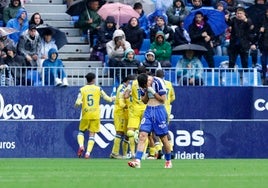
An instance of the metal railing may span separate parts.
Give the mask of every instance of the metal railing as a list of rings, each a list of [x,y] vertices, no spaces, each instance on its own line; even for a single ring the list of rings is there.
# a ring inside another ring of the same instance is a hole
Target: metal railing
[[[195,77],[188,73],[192,71],[200,71],[196,69],[186,69],[166,68],[162,70],[164,70],[165,74],[165,79],[171,81],[174,86],[243,86],[258,86],[262,85],[261,78],[261,73],[256,69],[250,68],[246,69],[238,68],[233,69],[225,68],[215,68],[213,69],[207,68],[200,70],[202,73],[200,77]],[[65,67],[64,70],[67,75],[69,86],[82,86],[86,84],[86,80],[85,75],[90,72],[96,73],[96,84],[103,86],[112,86],[117,85],[121,82],[123,78],[129,74],[136,74],[136,68],[116,67],[117,68],[104,67],[100,67],[78,68],[80,67],[71,68]],[[46,82],[45,81],[45,68],[21,67],[8,67],[4,69],[0,69],[1,86],[54,86],[54,83]],[[46,79],[50,80],[51,74],[48,74],[48,78]],[[155,69],[148,69],[152,72],[155,72]],[[63,75],[60,73],[60,77]]]

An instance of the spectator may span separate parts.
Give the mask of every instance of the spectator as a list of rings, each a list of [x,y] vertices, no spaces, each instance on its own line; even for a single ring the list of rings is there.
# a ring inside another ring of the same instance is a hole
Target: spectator
[[[37,63],[39,56],[41,48],[41,39],[39,35],[38,33],[37,35],[36,25],[32,24],[31,24],[28,29],[28,33],[21,35],[18,43],[17,48],[19,55],[21,55],[25,57],[27,65],[33,67],[37,67],[38,64]]]
[[[259,50],[260,48],[261,55],[262,73],[262,80],[264,85],[267,85],[266,73],[267,73],[268,55],[268,8],[266,9],[265,18],[260,29]]]
[[[4,26],[3,15],[4,8],[8,5],[8,0],[2,0],[0,3],[0,21],[2,21],[2,25],[0,26]]]
[[[41,17],[40,13],[36,12],[31,16],[31,17],[29,21],[29,24],[35,24],[37,26],[42,25],[44,22],[42,18]]]
[[[165,40],[171,44],[171,45],[173,44],[174,34],[173,30],[167,25],[167,22],[163,16],[160,16],[156,18],[156,25],[153,26],[150,30],[150,38],[151,44],[155,39],[156,34],[158,31],[162,31],[163,32],[165,36]]]
[[[143,28],[144,34],[144,38],[149,38],[150,34],[150,32],[148,24],[148,20],[146,15],[143,9],[143,7],[141,3],[140,2],[136,2],[133,7],[134,10],[140,15],[139,20],[139,25],[142,30]]]
[[[241,59],[242,68],[248,68],[248,55],[249,49],[256,49],[256,45],[253,44],[252,38],[250,38],[250,36],[254,28],[254,26],[251,20],[252,19],[247,18],[246,14],[245,13],[245,9],[242,7],[238,7],[236,11],[236,16],[231,18],[227,15],[226,18],[226,23],[232,28],[231,30],[231,34],[229,50],[229,68],[234,68],[237,57],[238,57],[239,54]]]
[[[17,17],[17,12],[18,12],[20,8],[22,8],[20,0],[10,0],[10,2],[8,6],[4,8],[3,13],[3,19],[5,26],[9,20]]]
[[[147,18],[148,20],[148,25],[149,29],[153,27],[156,23],[156,21],[159,16],[163,17],[163,18],[165,21],[166,23],[168,20],[167,16],[164,10],[162,9],[156,9],[155,11],[149,14],[148,14]]]
[[[174,34],[174,40],[173,45],[174,47],[179,45],[186,44],[191,42],[191,39],[188,32],[184,27],[184,21],[182,20],[181,19],[178,23],[178,27],[176,27]]]
[[[159,31],[156,33],[155,40],[150,46],[150,48],[155,54],[155,58],[160,62],[162,67],[171,67],[171,61],[170,63],[171,53],[171,47],[170,43],[165,40],[165,36],[163,32],[161,31]]]
[[[135,51],[133,49],[129,48],[125,50],[125,52],[123,60],[119,63],[119,67],[126,67],[121,70],[121,80],[123,80],[128,75],[133,74],[137,74],[137,68],[141,65],[140,61],[136,60],[135,57]],[[128,68],[130,69],[127,69]]]
[[[178,81],[181,84],[187,86],[191,85],[192,86],[196,85],[197,86],[203,85],[203,77],[202,79],[203,71],[203,66],[199,58],[195,55],[195,51],[191,50],[186,50],[183,55],[183,56],[179,61],[176,66]]]
[[[185,7],[184,1],[182,0],[173,0],[173,5],[167,9],[166,13],[168,18],[168,23],[171,25],[177,26],[179,22],[179,21],[183,21],[185,18],[189,13],[189,12]]]
[[[103,62],[104,62],[104,58],[107,53],[106,48],[106,43],[112,40],[113,34],[116,29],[116,25],[115,20],[113,16],[107,16],[107,17],[104,23],[102,23],[100,28],[98,31],[98,38],[96,44],[93,48],[93,50],[90,56],[90,60],[99,60]]]
[[[9,35],[8,37],[13,40],[15,44],[17,44],[19,40],[21,34],[28,29],[29,26],[27,17],[27,13],[25,9],[24,8],[20,8],[17,13],[16,18],[13,18],[8,21],[6,27],[10,27],[15,29],[19,31],[19,32],[14,33]]]
[[[16,48],[11,44],[9,44],[5,47],[5,51],[7,55],[3,60],[4,64],[8,66],[10,72],[5,75],[7,75],[11,76],[10,79],[14,80],[15,83],[13,84],[18,85],[26,85],[26,66],[26,62],[24,57],[17,54]],[[25,68],[23,68],[24,66]]]
[[[119,29],[117,30],[115,30],[113,34],[113,39],[106,44],[106,48],[109,60],[108,64],[110,68],[111,67],[118,67],[119,64],[122,60],[124,56],[126,49],[131,48],[131,46],[129,42],[127,41],[126,40],[124,31],[123,31]],[[111,76],[115,76],[113,74],[113,69],[111,69]]]
[[[139,51],[142,45],[143,41],[143,30],[140,28],[138,18],[132,17],[129,21],[122,29],[124,32],[126,36],[126,40],[131,44],[131,48],[135,51],[135,54],[139,54]]]
[[[197,9],[202,8],[203,4],[202,0],[192,0],[192,8],[193,6],[192,10],[196,10]]]
[[[266,4],[266,0],[255,0],[255,4],[251,5],[246,10],[245,8],[246,14],[252,20],[254,27],[253,32],[251,35],[252,39],[253,37],[253,41],[256,45],[259,38],[260,33],[259,32],[265,17],[264,15],[265,15],[267,5]],[[250,55],[252,58],[252,67],[255,67],[257,63],[258,55],[258,49],[256,48],[255,50],[251,49],[250,51]],[[257,45],[256,46],[257,48]]]
[[[52,38],[53,32],[51,29],[47,28],[44,32],[43,37],[41,39],[41,48],[39,56],[38,65],[38,67],[42,67],[43,61],[46,59],[48,59],[48,53],[51,48],[53,48],[57,50],[58,50],[57,45],[55,43],[55,39]]]
[[[145,54],[145,59],[142,63],[143,66],[145,66],[147,71],[153,73],[151,74],[155,74],[155,73],[157,69],[161,69],[161,64],[160,62],[156,60],[155,55],[155,54],[152,50],[148,50]]]
[[[70,85],[68,83],[67,76],[64,70],[62,61],[59,59],[58,58],[58,53],[56,49],[55,48],[51,48],[48,53],[48,59],[46,59],[43,63],[44,70],[44,74],[45,78],[44,79],[45,85],[54,85],[55,83],[55,86],[66,86]]]
[[[207,53],[204,54],[204,57],[207,62],[207,63],[210,68],[214,68],[214,63],[213,54],[214,56],[213,46],[212,42],[214,38],[214,34],[210,26],[201,11],[197,11],[195,14],[193,21],[190,25],[189,28],[189,34],[191,39],[191,43],[193,44],[197,44],[203,46],[208,50]]]
[[[5,47],[8,45],[13,45],[14,47],[14,43],[13,40],[10,39],[6,36],[1,36],[0,39],[0,49],[1,57],[4,58],[6,57],[6,52]]]
[[[79,20],[75,23],[75,27],[80,28],[82,31],[83,35],[88,35],[88,30],[89,32],[88,40],[91,47],[93,44],[94,35],[97,35],[98,30],[100,27],[101,22],[101,18],[98,14],[97,11],[99,8],[99,0],[88,0],[87,3],[87,9],[79,15]]]

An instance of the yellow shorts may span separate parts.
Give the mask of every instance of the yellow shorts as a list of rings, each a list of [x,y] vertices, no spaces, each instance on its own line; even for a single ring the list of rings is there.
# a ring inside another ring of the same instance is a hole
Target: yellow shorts
[[[99,132],[100,130],[100,119],[81,119],[80,123],[79,128],[80,131],[84,131],[89,130],[91,132]]]
[[[129,113],[128,123],[127,128],[135,129],[139,129],[141,120],[143,116],[144,110],[145,109],[138,109],[138,108],[134,110],[130,110]]]

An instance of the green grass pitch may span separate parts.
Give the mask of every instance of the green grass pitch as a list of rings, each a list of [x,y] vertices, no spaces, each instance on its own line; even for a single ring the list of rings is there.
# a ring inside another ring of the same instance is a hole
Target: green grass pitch
[[[164,169],[164,160],[143,160],[141,169],[135,169],[128,167],[127,160],[99,159],[91,159],[87,160],[83,159],[0,159],[0,188],[7,188],[84,188],[153,188],[213,188],[268,188],[268,160],[264,159],[222,159],[190,160],[173,160],[173,169]]]

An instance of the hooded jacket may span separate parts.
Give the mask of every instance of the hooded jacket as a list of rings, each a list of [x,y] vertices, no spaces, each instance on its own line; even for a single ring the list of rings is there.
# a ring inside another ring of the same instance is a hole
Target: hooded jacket
[[[131,48],[130,42],[126,41],[125,34],[122,30],[118,29],[119,30],[115,30],[113,34],[113,39],[107,43],[106,42],[106,47],[107,53],[109,58],[115,58],[119,60],[121,60],[124,56],[125,50],[126,49]],[[118,49],[115,49],[116,45],[115,42],[115,38],[117,37],[122,37],[122,41],[125,45],[125,49],[124,50],[122,47],[121,45]]]
[[[28,22],[27,16],[27,12],[24,8],[20,8],[17,13],[15,18],[9,20],[7,23],[6,27],[10,27],[15,29],[19,31],[19,32],[14,33],[9,35],[8,37],[14,41],[14,43],[17,43],[19,39],[19,37],[23,32],[27,30],[29,25]],[[24,11],[26,13],[26,17],[23,21],[22,26],[20,26],[19,19],[21,16]]]
[[[3,20],[6,25],[7,23],[10,19],[17,17],[16,16],[18,11],[21,7],[21,3],[19,0],[19,4],[16,8],[13,4],[14,0],[11,0],[8,6],[4,8],[3,13]]]
[[[160,61],[164,61],[166,60],[170,61],[171,55],[172,50],[171,47],[170,43],[165,40],[165,36],[163,32],[161,31],[159,31],[156,33],[155,40],[150,46],[150,48],[155,54],[156,60]],[[160,44],[157,40],[158,37],[163,37],[163,42],[161,43]]]

